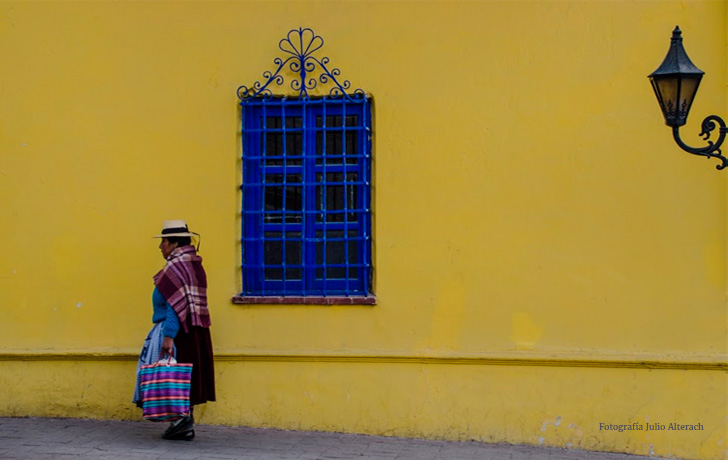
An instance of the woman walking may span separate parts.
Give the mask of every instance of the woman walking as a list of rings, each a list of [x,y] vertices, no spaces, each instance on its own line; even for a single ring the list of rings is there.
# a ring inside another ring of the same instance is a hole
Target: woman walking
[[[154,277],[153,306],[153,327],[146,339],[139,361],[134,402],[141,406],[139,386],[139,368],[143,365],[152,364],[165,356],[174,356],[179,363],[192,363],[190,415],[172,423],[161,437],[168,440],[191,440],[195,437],[193,412],[194,406],[215,400],[215,386],[212,344],[209,328],[211,324],[206,295],[207,281],[201,258],[191,243],[191,237],[198,234],[190,232],[185,221],[181,220],[164,221],[161,235],[154,236],[161,239],[159,247],[167,263]]]

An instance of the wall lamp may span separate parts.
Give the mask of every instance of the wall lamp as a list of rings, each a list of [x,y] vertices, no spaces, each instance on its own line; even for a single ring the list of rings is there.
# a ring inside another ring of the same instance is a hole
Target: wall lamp
[[[680,139],[679,128],[686,123],[689,111],[704,73],[694,65],[688,57],[683,46],[680,27],[676,27],[673,32],[669,49],[666,57],[658,69],[648,76],[650,80],[667,125],[672,127],[675,141],[685,151],[692,154],[719,159],[722,163],[717,165],[717,169],[721,170],[728,166],[728,159],[723,156],[720,148],[728,132],[725,121],[716,115],[711,115],[705,118],[702,123],[702,130],[700,134],[708,145],[699,149],[687,145]],[[712,131],[716,130],[716,124],[719,125],[719,135],[715,143],[709,140]]]

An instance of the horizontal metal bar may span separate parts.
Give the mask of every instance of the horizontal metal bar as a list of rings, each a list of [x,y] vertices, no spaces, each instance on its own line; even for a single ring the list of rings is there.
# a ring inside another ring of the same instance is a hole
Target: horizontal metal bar
[[[334,211],[328,211],[325,213],[322,211],[290,211],[287,215],[293,214],[294,216],[298,214],[308,215],[315,214],[356,214],[358,217],[366,212],[359,209],[358,210]],[[245,211],[240,214],[242,214],[251,216],[260,215],[260,212],[250,211]],[[329,228],[336,224],[343,224],[346,222],[328,222],[329,230],[336,230],[333,228]],[[281,217],[281,215],[276,215],[264,214],[264,216]],[[349,221],[348,224],[357,224],[357,222],[353,221]],[[264,222],[263,225],[269,225]]]
[[[260,237],[241,237],[240,242],[257,242],[264,241],[268,242],[273,241],[282,241],[297,242],[310,243],[314,242],[317,243],[327,241],[325,242],[366,241],[372,238],[368,235],[361,235],[363,236],[340,237],[310,237],[306,238],[296,237],[268,237],[264,238]],[[266,232],[276,232],[281,230],[269,230]]]
[[[336,225],[342,226],[347,223],[350,226],[355,226],[359,224],[358,221],[352,221],[342,222],[326,222],[327,229],[332,230],[336,230]],[[307,211],[303,214],[324,214],[321,211],[317,212]],[[261,213],[251,212],[245,212],[244,214],[253,216]],[[267,223],[263,222],[263,225],[267,226],[270,225],[283,225],[279,224]],[[360,210],[359,212],[352,212],[359,216],[363,214]],[[318,222],[315,224],[323,227],[324,223],[322,222]],[[343,214],[344,213],[336,212],[339,214]]]
[[[368,96],[360,99],[334,98],[325,97],[319,98],[303,99],[283,97],[281,98],[273,97],[275,98],[251,98],[240,101],[240,106],[265,106],[272,107],[285,106],[287,109],[291,107],[301,107],[319,105],[325,105],[333,107],[340,106],[365,105],[371,100]]]
[[[359,230],[360,223],[357,221],[342,222],[344,221],[329,222],[317,221],[315,224],[317,232],[325,231],[330,232],[351,232]],[[262,231],[266,233],[283,232],[285,227],[285,233],[302,233],[305,224],[301,221],[284,223],[281,221],[277,222],[263,222]],[[258,237],[246,236],[247,241],[254,241],[268,238],[262,236]],[[289,240],[301,240],[301,237],[285,237]],[[356,238],[352,236],[351,238]]]
[[[316,214],[324,214],[328,215],[341,214],[356,214],[358,215],[370,212],[366,209],[354,208],[352,209],[331,209],[315,211],[296,211],[289,209],[285,211],[241,211],[241,214],[251,216],[255,216],[263,214],[263,217],[295,217]]]
[[[358,154],[346,153],[330,155],[312,154],[314,155],[306,154],[299,154],[289,153],[285,155],[247,155],[243,154],[242,159],[246,160],[277,159],[292,159],[296,160],[305,159],[317,160],[324,159],[339,159],[337,160],[356,158],[371,158],[371,155],[365,154]],[[300,167],[300,164],[295,166]]]
[[[332,222],[328,222],[318,221],[313,224],[317,227],[315,231],[321,231],[325,230],[330,231],[350,231],[359,230],[360,222],[351,220],[346,222],[342,221]],[[263,222],[262,225],[261,231],[266,232],[279,232],[284,230],[284,222]],[[285,231],[290,232],[301,232],[305,224],[302,222],[285,222]],[[246,238],[253,238],[248,241],[253,241],[256,239],[263,239],[263,237],[261,236],[256,238],[248,237]]]
[[[265,182],[250,184],[242,184],[241,187],[272,188],[285,186],[292,187],[323,186],[332,187],[337,186],[368,185],[368,182],[360,181],[349,181],[345,182]]]
[[[309,214],[344,214],[353,213],[357,214],[368,213],[370,209],[358,208],[351,208],[349,209],[337,209],[315,210],[286,210],[274,211],[252,210],[250,211],[242,210],[241,213],[251,215],[258,215],[262,214],[265,216],[302,215]]]
[[[372,265],[348,263],[350,264],[328,264],[323,264],[305,265],[301,264],[271,265],[245,264],[241,264],[242,268],[250,267],[254,267],[257,269],[313,269],[336,268],[368,268]],[[330,280],[344,280],[346,277],[340,278],[325,278]],[[347,278],[351,280],[356,280],[359,278],[351,277]],[[288,278],[288,280],[293,281],[299,279]],[[324,278],[315,278],[323,280]],[[283,280],[274,280],[278,282]]]
[[[364,172],[359,169],[358,165],[348,164],[329,164],[325,166],[321,164],[314,167],[314,173],[343,173],[352,174],[359,173],[364,176]],[[280,174],[291,175],[302,174],[301,165],[269,165],[261,167],[263,174],[260,176],[267,175]],[[246,183],[262,183],[264,182],[261,178],[261,182],[253,182],[249,181]],[[327,182],[319,180],[318,182]],[[266,184],[271,182],[265,181]]]
[[[261,238],[243,237],[239,240],[242,242],[258,242],[262,241],[269,242],[274,241],[285,242],[319,243],[324,241],[328,243],[333,242],[343,242],[366,241],[370,239],[370,236],[358,236],[356,237],[350,237],[346,238],[344,237],[322,238],[297,238],[293,237],[289,238],[283,237],[273,237]]]
[[[286,133],[297,134],[301,134],[311,132],[345,132],[350,131],[354,132],[367,130],[367,126],[306,126],[308,127],[282,128],[270,128],[266,127],[256,128],[242,128],[240,132],[247,133],[278,133],[282,134]]]
[[[319,174],[327,173],[334,174],[338,173],[359,174],[363,179],[355,179],[363,181],[367,179],[364,169],[357,164],[341,162],[337,164],[332,164],[300,165],[302,164],[294,165],[281,164],[275,165],[259,165],[255,164],[262,158],[255,160],[257,162],[247,166],[250,168],[259,167],[259,174],[261,179],[256,181],[248,180],[247,183],[268,183],[268,180],[262,179],[268,175],[280,175],[293,176],[303,174],[305,169],[314,173]],[[309,183],[317,182],[318,183],[331,182],[331,180],[325,180],[322,175],[315,180],[309,179]],[[301,157],[284,157],[274,160],[300,160]],[[248,163],[252,160],[245,160]],[[353,182],[348,179],[347,182]],[[244,166],[243,171],[246,171]]]

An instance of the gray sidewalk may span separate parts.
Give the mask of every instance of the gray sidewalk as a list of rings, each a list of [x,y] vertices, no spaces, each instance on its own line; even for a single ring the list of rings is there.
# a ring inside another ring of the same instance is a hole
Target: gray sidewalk
[[[477,459],[488,460],[623,460],[656,459],[651,457],[550,448],[469,442],[452,442],[332,433],[288,431],[268,429],[198,425],[195,429],[197,437],[194,441],[163,441],[160,436],[166,425],[144,422],[100,421],[77,419],[25,418],[0,418],[0,459],[62,459],[185,460],[318,460],[341,459],[404,460],[428,460],[432,459],[455,460]]]

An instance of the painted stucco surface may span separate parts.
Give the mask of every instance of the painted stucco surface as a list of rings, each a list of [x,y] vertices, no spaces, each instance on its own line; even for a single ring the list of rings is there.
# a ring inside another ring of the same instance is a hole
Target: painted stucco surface
[[[684,154],[674,145],[646,78],[664,58],[672,28],[679,23],[691,58],[705,73],[684,137],[696,146],[702,116],[728,113],[728,12],[725,2],[490,1],[480,2],[301,2],[0,2],[0,240],[5,245],[0,263],[0,388],[0,414],[139,418],[130,401],[136,354],[151,321],[151,277],[163,264],[154,240],[163,219],[184,218],[202,236],[201,252],[208,272],[220,400],[200,413],[202,422],[527,443],[707,459],[724,458],[727,446],[726,177],[711,161]],[[374,100],[374,253],[376,306],[236,306],[230,300],[240,289],[240,137],[236,87],[253,83],[274,67],[278,41],[297,26],[310,27],[326,40],[321,54]],[[607,431],[600,424],[701,423],[701,431]]]

